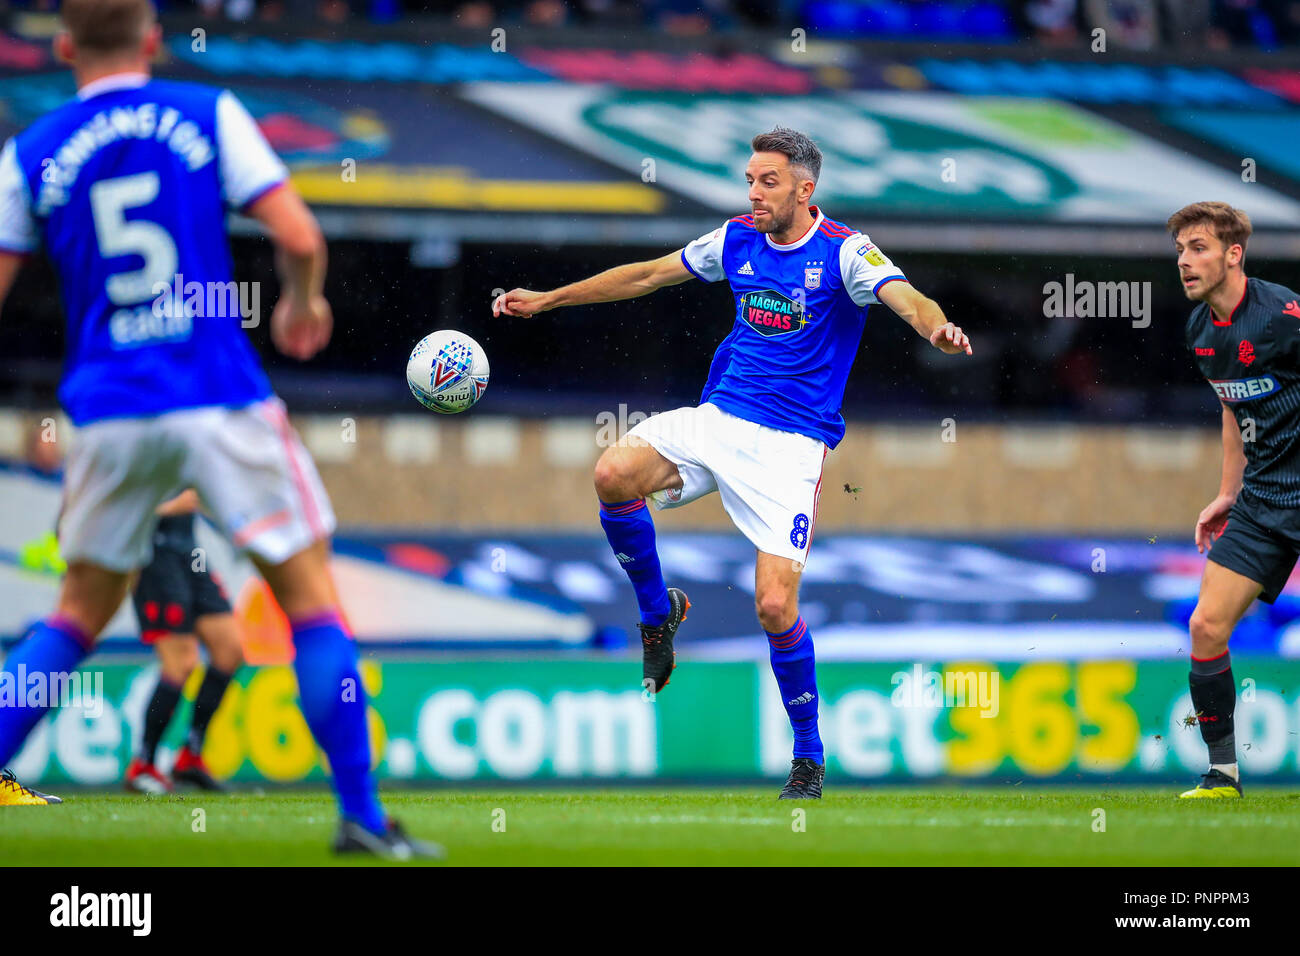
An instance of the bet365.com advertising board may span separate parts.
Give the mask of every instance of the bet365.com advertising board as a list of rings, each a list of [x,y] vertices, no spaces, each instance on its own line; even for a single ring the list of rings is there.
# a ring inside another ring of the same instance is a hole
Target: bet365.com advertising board
[[[543,781],[780,778],[787,771],[792,739],[775,682],[763,663],[682,662],[668,688],[650,701],[638,689],[639,661],[555,660],[449,661],[370,660],[363,666],[379,772],[384,779],[410,781]],[[1179,780],[1204,768],[1205,752],[1194,720],[1182,661],[1099,661],[827,663],[820,668],[821,726],[828,752],[828,775],[842,781],[933,779]],[[84,700],[46,719],[13,766],[22,780],[109,786],[121,779],[157,674],[153,667],[110,663],[83,672]],[[215,773],[238,782],[289,783],[323,778],[322,762],[296,705],[296,679],[288,666],[244,670],[213,721],[204,755]],[[1249,780],[1300,778],[1300,660],[1242,657],[1233,665],[1238,684],[1237,739],[1242,768]],[[199,676],[195,674],[167,740],[179,745]]]

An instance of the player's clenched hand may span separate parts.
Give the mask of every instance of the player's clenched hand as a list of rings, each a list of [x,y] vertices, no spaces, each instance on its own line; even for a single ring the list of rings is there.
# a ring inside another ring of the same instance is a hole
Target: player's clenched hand
[[[957,354],[963,352],[968,355],[973,354],[969,339],[963,331],[952,323],[948,322],[934,331],[929,338],[931,344],[947,354]]]
[[[1220,495],[1204,508],[1199,517],[1196,525],[1195,536],[1198,552],[1203,553],[1224,530],[1228,520],[1228,516],[1236,498],[1228,495]]]
[[[273,310],[271,321],[271,333],[273,344],[281,353],[301,361],[309,360],[328,344],[332,331],[332,311],[326,299],[319,294],[303,298],[292,296],[282,296]]]
[[[493,314],[497,317],[504,315],[519,317],[530,317],[549,308],[546,299],[547,294],[523,289],[514,289],[497,297],[493,304]]]

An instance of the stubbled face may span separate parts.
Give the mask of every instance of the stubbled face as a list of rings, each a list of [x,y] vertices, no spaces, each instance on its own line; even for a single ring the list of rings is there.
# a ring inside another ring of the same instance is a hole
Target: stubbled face
[[[1205,301],[1226,281],[1229,268],[1239,263],[1241,259],[1241,247],[1237,245],[1226,247],[1207,225],[1199,224],[1185,227],[1175,238],[1175,247],[1178,255],[1177,263],[1186,298],[1197,301]]]
[[[801,192],[807,199],[811,194],[811,181],[800,179],[784,154],[773,152],[759,152],[752,155],[745,172],[756,231],[763,233],[781,233],[789,229],[793,222]]]

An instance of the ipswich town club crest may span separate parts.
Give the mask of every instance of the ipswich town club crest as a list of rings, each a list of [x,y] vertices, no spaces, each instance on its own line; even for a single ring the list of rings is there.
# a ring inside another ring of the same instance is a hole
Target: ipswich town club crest
[[[809,267],[805,269],[805,288],[809,290],[815,290],[820,288],[821,279],[823,267]]]

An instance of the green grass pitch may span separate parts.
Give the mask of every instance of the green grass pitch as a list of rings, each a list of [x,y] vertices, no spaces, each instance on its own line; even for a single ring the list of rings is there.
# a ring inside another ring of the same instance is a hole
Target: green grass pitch
[[[527,790],[385,790],[385,803],[413,834],[445,844],[451,865],[1300,865],[1300,789],[1256,788],[1241,801],[1177,801],[1175,788],[996,787],[994,788],[867,788],[831,786],[822,802],[777,802],[776,788]],[[323,789],[231,795],[184,794],[157,798],[93,792],[67,792],[62,806],[0,809],[0,862],[13,865],[327,865],[343,863],[326,851],[336,822],[333,800]]]

